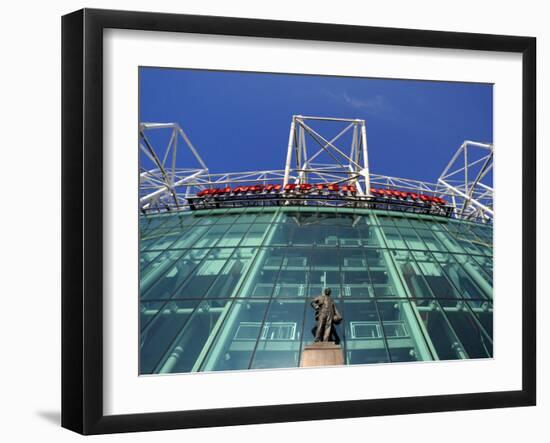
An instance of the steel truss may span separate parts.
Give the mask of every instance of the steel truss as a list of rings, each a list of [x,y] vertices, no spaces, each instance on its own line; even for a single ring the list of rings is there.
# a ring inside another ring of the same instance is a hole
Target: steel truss
[[[486,221],[491,221],[494,215],[493,204],[493,196],[492,175],[494,151],[494,145],[466,140],[458,149],[438,179],[438,191],[444,192],[449,195],[457,217],[468,219],[474,219]]]
[[[144,212],[189,209],[190,199],[199,192],[206,189],[275,184],[285,185],[290,184],[346,184],[355,186],[357,197],[363,200],[372,197],[371,189],[391,189],[439,197],[446,200],[455,217],[491,223],[493,216],[493,189],[488,178],[493,159],[493,145],[466,140],[458,149],[436,183],[374,174],[369,169],[365,120],[297,116],[292,118],[287,149],[285,169],[222,173],[211,173],[186,134],[177,123],[141,123],[139,129],[139,147],[155,167],[140,170],[140,209]],[[178,145],[182,142],[191,153],[197,167],[177,168]],[[167,131],[167,146],[155,148],[148,135],[150,131]],[[482,157],[471,155],[474,149],[483,151]],[[321,123],[324,130],[312,127],[315,122]],[[326,134],[331,128],[333,135]]]

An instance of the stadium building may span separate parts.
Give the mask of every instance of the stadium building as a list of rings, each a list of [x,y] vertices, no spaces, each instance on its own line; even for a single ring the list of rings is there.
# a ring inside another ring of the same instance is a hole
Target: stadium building
[[[141,123],[140,128],[140,374],[148,374],[300,367],[305,346],[314,341],[315,321],[311,300],[328,286],[343,318],[335,328],[333,339],[342,349],[345,364],[359,364],[485,358],[493,356],[492,232],[493,204],[492,174],[493,144],[464,141],[434,183],[372,174],[369,170],[366,127],[364,120],[293,116],[284,170],[214,173],[209,170],[185,132],[175,123]],[[190,153],[197,167],[177,168],[178,149]],[[166,134],[166,143],[160,144],[161,134]]]

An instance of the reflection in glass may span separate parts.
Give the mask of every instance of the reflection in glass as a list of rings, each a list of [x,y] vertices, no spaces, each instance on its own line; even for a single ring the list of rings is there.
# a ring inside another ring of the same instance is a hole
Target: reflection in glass
[[[151,325],[141,334],[140,351],[140,373],[148,374],[152,372],[170,344],[185,325],[198,303],[197,301],[169,301],[163,308],[161,312],[157,313]]]
[[[347,365],[385,362],[486,358],[492,356],[493,317],[492,294],[492,226],[450,220],[438,217],[346,208],[304,206],[299,208],[281,207],[200,210],[190,213],[140,217],[140,299],[139,322],[141,334],[140,373],[155,373],[249,369],[299,366],[302,348],[313,341],[315,321],[310,301],[329,286],[344,320],[335,328]]]
[[[204,365],[203,370],[211,370],[216,371],[242,369],[248,369],[253,352],[260,334],[266,309],[269,302],[266,300],[239,300],[235,302],[224,324],[224,328],[220,333]]]
[[[283,368],[296,367],[299,365],[300,347],[302,337],[305,300],[277,300],[273,299],[271,303],[266,317],[262,327],[257,346],[251,366],[252,369],[269,368]]]
[[[368,300],[346,300],[344,303],[344,311],[343,316],[346,325],[345,329],[346,343],[346,364],[352,364],[379,363],[390,361],[386,346],[384,341],[382,327],[379,319],[374,301]]]
[[[457,302],[449,300],[445,300],[440,302],[447,317],[450,323],[461,342],[470,359],[471,358],[483,358],[492,357],[492,342],[489,338],[485,336],[484,332],[465,303],[461,301]]]
[[[428,335],[428,339],[435,350],[437,358],[441,360],[465,359],[469,358],[463,345],[455,333],[441,307],[435,300],[415,300],[415,304]]]
[[[391,360],[393,362],[424,360],[431,360],[432,358],[428,348],[426,344],[413,307],[409,301],[395,301],[377,301],[377,305]]]
[[[220,300],[205,300],[200,303],[165,353],[158,367],[158,372],[163,373],[196,371],[203,355],[206,351],[210,342],[221,325],[220,321],[227,312],[230,305],[230,301]]]
[[[146,268],[142,274],[140,283],[141,299],[165,299],[170,297],[179,287],[191,273],[200,262],[199,254],[189,251],[183,253],[174,251],[174,252],[169,251],[158,257],[150,266]]]

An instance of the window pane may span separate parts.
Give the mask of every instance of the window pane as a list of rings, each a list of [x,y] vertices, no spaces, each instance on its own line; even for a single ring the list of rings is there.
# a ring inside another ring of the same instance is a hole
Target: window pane
[[[173,298],[202,298],[210,288],[214,281],[221,272],[227,261],[226,259],[215,259],[213,260],[204,260],[197,266],[191,276],[187,279],[185,283],[176,290],[173,295]]]
[[[371,280],[374,291],[375,297],[404,297],[406,294],[401,284],[397,270],[393,264],[389,251],[384,249],[367,249],[365,252],[367,259],[367,263]]]
[[[433,256],[438,262],[445,273],[464,298],[477,299],[492,298],[492,287],[486,281],[473,267],[463,260],[464,266],[460,265],[451,254],[446,254],[434,253]]]
[[[341,250],[341,258],[343,293],[343,297],[374,297],[374,289],[372,286],[365,255],[362,250]]]
[[[383,226],[382,229],[385,236],[386,242],[389,248],[399,248],[401,249],[406,248],[406,244],[402,239],[397,228],[389,226]]]
[[[309,250],[305,249],[292,248],[287,250],[285,257],[276,282],[275,290],[273,295],[280,297],[302,297],[306,295],[306,290],[309,271]]]
[[[181,249],[191,247],[201,247],[196,245],[197,240],[209,230],[209,226],[195,226],[190,229],[184,232],[171,246],[172,249]]]
[[[251,368],[255,369],[266,368],[297,367],[299,363],[300,351],[300,347],[302,336],[305,302],[305,300],[273,300],[270,305],[265,321],[263,324],[257,348],[253,358]]]
[[[239,297],[270,297],[273,291],[285,254],[285,248],[262,248],[255,259],[244,285],[239,291]]]
[[[420,270],[436,298],[460,298],[460,292],[454,287],[441,267],[432,256],[425,254],[422,257],[416,256],[418,266]]]
[[[374,301],[368,300],[345,300],[344,307],[343,319],[345,323],[346,349],[346,364],[380,363],[389,362],[389,358],[383,338],[382,326],[379,320],[376,308]]]
[[[140,327],[140,331],[143,331],[144,329],[158,313],[160,309],[166,303],[163,301],[155,301],[151,302],[140,302],[140,315],[139,319]]]
[[[261,244],[262,240],[270,225],[266,224],[254,224],[249,229],[241,243],[242,246],[258,246]]]
[[[283,246],[290,245],[292,242],[294,227],[291,223],[280,223],[274,226],[274,233],[269,241],[269,245],[279,245]]]
[[[464,351],[462,344],[451,327],[447,318],[443,313],[440,305],[434,300],[417,300],[413,302],[416,306],[433,347],[434,347],[439,360],[467,359],[468,355]]]
[[[259,337],[268,302],[267,300],[239,300],[234,303],[231,311],[224,322],[223,326],[204,366],[202,370],[213,371],[243,369],[248,369],[252,355]]]
[[[141,281],[141,296],[145,299],[165,299],[170,297],[181,285],[196,267],[200,263],[200,259],[197,259],[199,254],[199,251],[187,251],[178,260],[167,260],[146,275],[142,276]],[[167,252],[166,255],[170,257],[171,252]]]
[[[150,252],[146,251],[142,251],[139,253],[140,267],[140,271],[141,271],[155,259],[162,251],[154,251]]]
[[[205,300],[199,304],[181,331],[165,352],[156,372],[163,373],[175,373],[196,371],[212,340],[230,306],[230,302],[221,300]]]
[[[432,358],[418,322],[414,311],[414,307],[407,301],[377,301],[378,309],[392,362],[424,360],[431,360]]]
[[[312,250],[311,257],[311,264],[310,277],[309,281],[312,286],[309,290],[309,295],[316,295],[321,292],[320,289],[324,287],[330,287],[332,291],[332,296],[336,298],[340,295],[341,291],[340,287],[341,281],[341,275],[339,263],[339,255],[337,249],[332,249],[318,248]]]
[[[163,308],[161,313],[157,314],[151,325],[141,334],[140,353],[140,374],[146,374],[152,373],[167,348],[177,335],[183,328],[198,303],[197,301],[169,301]]]
[[[237,250],[230,260],[228,260],[224,267],[208,291],[206,297],[228,298],[233,296],[242,283],[242,280],[252,260],[253,254],[248,251],[254,251],[250,248],[242,248]]]
[[[196,248],[207,248],[215,246],[223,236],[229,227],[228,225],[221,224],[217,224],[209,227],[208,231],[199,239],[193,239],[193,243],[189,240],[186,242]],[[205,226],[200,228],[206,228]],[[228,244],[224,246],[229,246]]]
[[[445,300],[440,302],[456,334],[460,340],[464,349],[470,358],[483,358],[492,357],[492,342],[483,332],[473,317],[473,315],[464,302],[457,302],[449,300]]]
[[[468,305],[474,314],[479,320],[484,330],[489,338],[493,339],[493,307],[492,303],[485,301],[467,301]]]
[[[408,251],[392,251],[392,254],[402,279],[405,283],[411,297],[420,298],[430,298],[434,296],[422,273],[419,267],[413,258],[413,254]]]
[[[432,231],[423,229],[418,229],[416,232],[426,245],[429,250],[436,251],[440,251],[445,252],[447,250],[443,244],[435,235]]]
[[[235,224],[228,229],[221,238],[216,246],[237,246],[248,230],[250,225],[244,224]]]

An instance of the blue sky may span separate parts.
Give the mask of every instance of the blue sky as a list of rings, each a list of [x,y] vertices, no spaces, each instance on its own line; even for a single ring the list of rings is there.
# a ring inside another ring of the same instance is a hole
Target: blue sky
[[[140,122],[178,122],[197,148],[212,173],[270,169],[283,169],[291,119],[293,114],[362,119],[366,120],[370,170],[375,173],[414,179],[435,181],[458,147],[466,139],[484,142],[493,142],[493,85],[482,84],[275,74],[153,68],[140,68]],[[180,167],[185,167],[186,157],[182,156]]]

